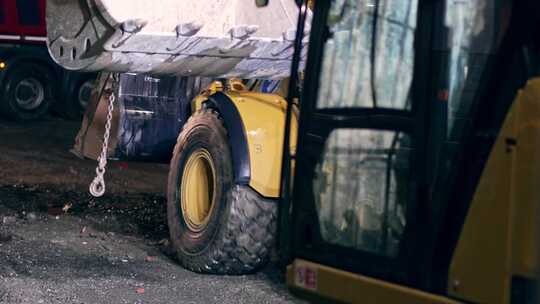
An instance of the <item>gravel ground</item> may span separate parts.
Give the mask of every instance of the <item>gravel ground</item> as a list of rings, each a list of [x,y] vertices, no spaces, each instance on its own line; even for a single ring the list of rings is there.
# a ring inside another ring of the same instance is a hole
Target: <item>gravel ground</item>
[[[165,215],[165,199],[163,194],[166,177],[166,165],[112,163],[108,179],[108,193],[101,199],[91,198],[86,192],[96,162],[78,159],[67,152],[78,127],[77,123],[54,119],[25,126],[0,121],[0,303],[222,303],[295,303],[300,302],[288,294],[283,282],[284,274],[271,265],[257,274],[245,276],[223,276],[201,275],[187,271],[177,264],[169,246]]]

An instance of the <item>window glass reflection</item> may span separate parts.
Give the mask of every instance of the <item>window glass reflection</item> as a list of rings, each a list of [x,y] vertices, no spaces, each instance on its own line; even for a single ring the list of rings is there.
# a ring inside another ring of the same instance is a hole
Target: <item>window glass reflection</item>
[[[397,254],[406,223],[405,213],[407,208],[409,179],[410,137],[405,134],[388,131],[357,129],[339,129],[332,132],[326,143],[322,158],[316,169],[316,176],[313,186],[322,236],[325,241],[334,244],[392,257]]]

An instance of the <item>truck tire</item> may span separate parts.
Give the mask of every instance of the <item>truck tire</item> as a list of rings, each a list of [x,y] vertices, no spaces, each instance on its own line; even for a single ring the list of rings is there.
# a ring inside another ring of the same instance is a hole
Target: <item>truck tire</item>
[[[47,114],[49,108],[53,101],[53,88],[55,83],[53,78],[46,68],[35,64],[22,63],[11,68],[7,73],[4,79],[2,87],[2,99],[0,102],[0,111],[6,118],[18,121],[26,121],[35,120],[41,118]]]
[[[277,204],[275,200],[264,198],[248,186],[236,185],[234,181],[232,162],[227,132],[216,112],[210,109],[204,109],[191,116],[179,136],[172,158],[168,182],[167,212],[171,243],[181,264],[186,268],[195,272],[219,274],[242,274],[251,273],[267,263],[275,237],[277,221]]]
[[[58,114],[63,117],[68,119],[77,120],[81,119],[91,98],[93,88],[95,84],[96,78],[96,74],[84,74],[76,73],[79,75],[70,75],[74,78],[69,80],[66,94],[62,98],[61,103],[53,110]]]

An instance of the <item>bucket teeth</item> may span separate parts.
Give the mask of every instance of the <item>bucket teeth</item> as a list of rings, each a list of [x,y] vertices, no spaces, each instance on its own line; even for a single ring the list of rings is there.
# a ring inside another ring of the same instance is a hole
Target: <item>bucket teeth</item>
[[[74,71],[104,71],[122,73],[144,73],[160,75],[195,76],[222,78],[265,79],[282,79],[289,76],[294,49],[293,44],[299,11],[295,0],[270,1],[267,6],[257,7],[254,0],[155,0],[100,0],[64,1],[47,1],[47,30],[50,52],[55,62],[67,69]],[[302,52],[300,67],[304,66],[308,52]],[[311,12],[307,10],[306,25],[311,19]]]
[[[188,36],[192,36],[196,34],[202,29],[203,25],[202,23],[198,22],[189,22],[187,23],[182,23],[176,26],[175,30],[177,35],[178,36],[182,36],[186,37]]]
[[[123,32],[125,33],[134,34],[141,31],[147,24],[148,22],[142,19],[134,19],[132,20],[128,20],[123,22],[120,27]]]
[[[239,25],[241,26],[237,26],[230,29],[229,32],[230,33],[232,38],[241,39],[246,39],[250,36],[254,34],[260,28],[256,25]]]

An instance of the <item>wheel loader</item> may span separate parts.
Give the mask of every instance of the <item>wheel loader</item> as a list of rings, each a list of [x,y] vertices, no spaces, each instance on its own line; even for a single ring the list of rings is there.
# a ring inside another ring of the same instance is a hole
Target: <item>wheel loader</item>
[[[92,71],[211,77],[216,80],[190,102],[191,115],[180,131],[172,156],[167,195],[168,221],[172,243],[183,266],[196,272],[230,274],[251,273],[266,263],[278,231],[280,256],[288,265],[287,282],[292,292],[313,302],[361,303],[536,303],[540,163],[540,74],[540,7],[534,2],[511,0],[350,0],[316,1],[310,10],[307,1],[143,1],[93,0],[73,2],[50,0],[48,4],[49,50],[57,62],[68,69]],[[242,79],[278,79],[290,76],[286,100],[278,95],[250,92]]]
[[[100,0],[80,1],[47,1],[47,27],[49,52],[54,60],[66,69],[78,71],[98,71],[112,73],[113,77],[103,77],[97,89],[105,99],[103,104],[89,106],[97,112],[89,120],[103,122],[98,129],[107,134],[103,150],[86,147],[82,154],[94,154],[99,160],[98,176],[91,187],[91,193],[100,195],[105,190],[103,180],[106,159],[121,147],[119,155],[133,155],[148,160],[160,158],[147,151],[158,151],[160,155],[169,153],[170,169],[167,191],[167,218],[172,244],[182,265],[191,270],[204,273],[239,274],[252,272],[267,263],[274,246],[276,233],[286,101],[278,95],[250,92],[242,80],[253,79],[279,80],[287,77],[290,73],[299,9],[293,0],[274,1],[261,8],[253,1]],[[196,98],[185,92],[171,92],[176,88],[192,89],[202,87],[203,83],[207,84]],[[148,134],[142,129],[154,126],[172,129]],[[82,137],[92,134],[104,138],[96,129],[86,128]],[[167,144],[171,131],[175,132],[176,146]],[[118,133],[126,134],[127,140],[113,140]],[[144,93],[137,92],[140,84]],[[132,74],[146,74],[142,78]],[[307,31],[301,36],[307,40]],[[110,96],[116,101],[108,103]]]

